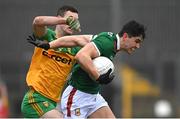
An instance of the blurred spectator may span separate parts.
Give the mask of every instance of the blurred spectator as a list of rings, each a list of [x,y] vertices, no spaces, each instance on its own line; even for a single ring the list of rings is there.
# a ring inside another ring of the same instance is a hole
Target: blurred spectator
[[[8,101],[8,97],[6,85],[4,84],[0,76],[0,118],[8,118],[9,112]]]

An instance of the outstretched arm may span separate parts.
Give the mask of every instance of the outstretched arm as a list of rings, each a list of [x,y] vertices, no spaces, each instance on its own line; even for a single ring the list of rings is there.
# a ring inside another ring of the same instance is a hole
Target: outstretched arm
[[[57,40],[51,41],[49,44],[51,49],[52,48],[64,47],[68,47],[81,46],[82,47],[91,41],[92,37],[92,35],[73,35],[71,36],[66,36],[59,38]]]
[[[79,32],[81,31],[80,27],[80,23],[78,19],[76,19],[71,16],[67,17],[69,18],[64,18],[60,16],[39,16],[35,17],[35,18],[33,22],[33,29],[34,33],[37,37],[41,37],[45,35],[47,31],[47,26],[52,26],[60,24],[66,24],[70,26],[70,28],[74,30]]]
[[[51,41],[49,44],[47,41],[43,41],[36,38],[35,35],[31,35],[33,36],[30,36],[27,38],[28,42],[36,46],[44,49],[47,50],[50,48],[68,47],[80,46],[82,47],[88,43],[89,43],[92,38],[92,35],[80,35],[66,36],[56,39],[58,40]]]
[[[59,24],[66,24],[66,19],[62,17],[50,16],[38,16],[34,18],[33,23],[33,30],[35,35],[39,37],[42,37],[46,32],[46,30],[47,26],[51,26]]]

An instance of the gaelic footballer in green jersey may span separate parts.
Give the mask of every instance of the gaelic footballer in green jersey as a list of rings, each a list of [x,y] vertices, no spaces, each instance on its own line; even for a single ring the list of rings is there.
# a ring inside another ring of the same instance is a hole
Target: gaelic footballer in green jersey
[[[94,78],[94,79],[98,79],[99,75],[95,70],[95,66],[94,68],[93,65],[92,59],[99,56],[103,56],[107,57],[112,60],[116,53],[123,51],[127,52],[129,54],[133,53],[136,49],[140,48],[140,46],[145,37],[145,30],[144,26],[140,24],[135,21],[131,21],[123,26],[123,29],[117,34],[116,34],[109,32],[103,32],[98,35],[93,39],[91,43],[86,44],[76,55],[75,59],[77,60],[78,64],[75,65],[73,69],[71,78],[69,82],[69,85],[63,93],[61,103],[61,108],[66,117],[70,117],[74,118],[78,117],[83,118],[115,118],[114,114],[113,113],[107,103],[104,99],[99,93],[101,85],[90,78],[90,76]],[[76,113],[77,108],[78,109],[80,114],[78,116]]]

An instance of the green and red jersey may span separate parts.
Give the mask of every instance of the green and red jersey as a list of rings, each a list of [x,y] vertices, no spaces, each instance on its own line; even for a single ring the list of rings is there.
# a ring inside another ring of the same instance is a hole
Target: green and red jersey
[[[99,34],[94,36],[91,42],[93,42],[93,43],[97,50],[99,54],[99,56],[104,56],[112,60],[114,57],[116,53],[116,52],[119,48],[120,41],[119,36],[114,34],[115,33],[109,32],[103,32]],[[68,83],[70,85],[71,85],[77,89],[84,92],[92,94],[97,94],[99,92],[100,88],[100,84],[99,84],[90,78],[88,74],[81,68],[79,64],[75,64],[72,71],[72,75]]]

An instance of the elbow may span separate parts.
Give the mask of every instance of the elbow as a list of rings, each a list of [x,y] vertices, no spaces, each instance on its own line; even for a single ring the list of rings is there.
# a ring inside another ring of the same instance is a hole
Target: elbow
[[[86,45],[86,44],[90,42],[91,41],[84,36],[80,37],[76,37],[74,40],[75,44],[78,46],[82,47]]]
[[[84,46],[88,43],[90,43],[90,39],[85,36],[84,36],[83,40],[84,38],[84,42],[83,46]]]
[[[33,23],[33,25],[41,25],[43,22],[43,18],[42,18],[38,16],[39,17],[35,17]]]
[[[81,52],[78,52],[75,57],[75,60],[78,62],[80,62],[83,56],[84,58],[85,56],[85,54]]]

